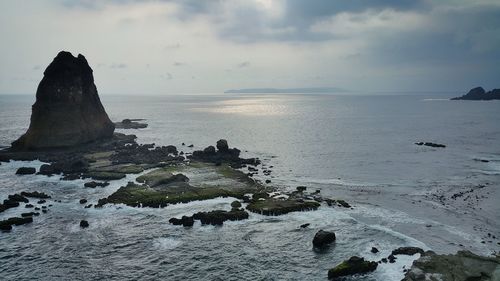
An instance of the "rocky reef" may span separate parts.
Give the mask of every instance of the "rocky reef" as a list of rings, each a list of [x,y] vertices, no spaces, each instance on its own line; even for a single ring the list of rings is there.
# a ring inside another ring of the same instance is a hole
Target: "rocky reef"
[[[338,280],[342,277],[358,274],[364,274],[377,270],[378,263],[371,261],[367,261],[360,257],[354,256],[341,263],[328,271],[328,278],[332,280]]]
[[[36,101],[32,108],[31,122],[27,132],[11,144],[13,149],[20,150],[37,150],[58,147],[68,147],[113,137],[114,125],[108,117],[100,101],[94,81],[93,72],[84,56],[80,54],[76,58],[69,52],[61,51],[54,59],[44,72],[44,76],[39,85],[36,94]]]
[[[499,100],[500,98],[500,89],[494,89],[490,91],[486,92],[482,87],[477,87],[472,89],[468,92],[468,93],[462,96],[453,98],[450,100]]]
[[[124,119],[120,122],[116,122],[114,123],[116,128],[119,129],[139,129],[146,128],[148,125],[149,124],[137,122],[139,121],[143,121],[145,119]]]
[[[431,280],[454,281],[468,281],[475,280],[479,281],[494,280],[500,280],[500,257],[487,257],[479,256],[468,251],[459,251],[457,254],[443,255],[434,254],[436,253],[429,251],[423,254],[420,258],[414,261],[412,267],[406,274],[402,281],[418,281]]]

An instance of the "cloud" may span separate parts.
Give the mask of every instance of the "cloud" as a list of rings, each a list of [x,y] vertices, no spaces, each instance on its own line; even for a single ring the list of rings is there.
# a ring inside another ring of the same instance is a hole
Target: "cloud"
[[[162,79],[167,80],[171,80],[173,79],[173,75],[172,74],[167,72],[167,73],[164,74],[160,76]]]
[[[121,63],[114,63],[110,65],[110,68],[117,69],[122,69],[127,68],[127,64]]]
[[[237,68],[246,68],[250,66],[250,62],[246,61],[242,62],[237,64]]]
[[[179,62],[174,62],[173,65],[174,66],[178,67],[183,66],[187,65],[185,64],[187,63]]]

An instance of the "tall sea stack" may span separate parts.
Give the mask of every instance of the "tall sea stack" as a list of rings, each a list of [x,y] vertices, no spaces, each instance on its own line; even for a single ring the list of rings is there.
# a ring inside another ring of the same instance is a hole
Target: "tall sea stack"
[[[115,128],[100,101],[96,87],[94,83],[93,72],[84,56],[80,54],[76,58],[69,52],[61,51],[47,68],[36,92],[36,101],[32,108],[31,122],[28,131],[12,144],[13,149],[28,150],[37,150],[50,148],[74,146],[98,140],[112,137]]]

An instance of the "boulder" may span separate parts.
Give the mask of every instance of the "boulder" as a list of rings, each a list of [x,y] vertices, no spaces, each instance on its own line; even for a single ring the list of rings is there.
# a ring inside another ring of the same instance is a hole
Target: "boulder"
[[[202,225],[223,225],[223,222],[228,220],[231,221],[241,220],[248,219],[249,215],[246,211],[237,209],[230,210],[232,211],[217,210],[206,212],[199,212],[193,215],[193,219],[200,220]]]
[[[114,125],[108,117],[100,101],[94,81],[92,70],[84,56],[80,54],[76,58],[70,52],[61,51],[54,59],[44,72],[44,76],[38,87],[36,95],[36,101],[32,108],[31,122],[27,132],[12,144],[13,148],[19,150],[37,150],[58,147],[70,147],[102,139],[112,138],[114,130]]]
[[[336,238],[335,234],[336,233],[322,230],[319,230],[315,235],[312,242],[314,247],[317,248],[324,248],[331,244],[331,243],[335,242]]]
[[[22,194],[20,195],[27,197],[43,199],[49,199],[52,197],[42,192],[35,191],[33,192],[28,192],[24,191],[20,193]]]
[[[332,280],[337,280],[344,276],[348,276],[356,274],[365,274],[376,270],[378,263],[371,261],[366,261],[361,257],[354,256],[333,268],[328,271],[328,278]]]
[[[219,152],[225,153],[229,152],[229,147],[226,139],[221,139],[217,141],[216,146]]]
[[[17,175],[23,175],[34,174],[36,173],[36,169],[31,167],[20,167],[16,172]]]
[[[89,225],[88,221],[84,220],[81,220],[80,223],[80,227],[83,228],[88,228],[89,226]]]

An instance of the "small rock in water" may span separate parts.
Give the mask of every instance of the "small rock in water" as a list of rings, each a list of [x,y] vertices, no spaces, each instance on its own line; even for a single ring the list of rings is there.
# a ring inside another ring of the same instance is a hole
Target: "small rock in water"
[[[85,228],[89,227],[89,225],[88,221],[84,220],[81,220],[80,222],[80,226],[81,228]]]
[[[311,225],[309,224],[311,223],[308,223],[300,225],[300,228],[306,228]]]
[[[333,232],[326,231],[322,230],[319,230],[315,235],[313,239],[313,246],[316,248],[323,248],[334,242],[336,239],[335,233]]]
[[[82,199],[78,202],[81,204],[83,204],[87,203],[87,199]]]
[[[305,186],[297,186],[296,189],[298,192],[302,192],[306,191],[307,187]]]
[[[379,251],[376,247],[372,247],[371,252],[374,253],[378,253]]]
[[[22,167],[20,168],[16,171],[17,176],[18,175],[23,175],[34,174],[36,173],[36,169],[31,167]]]

